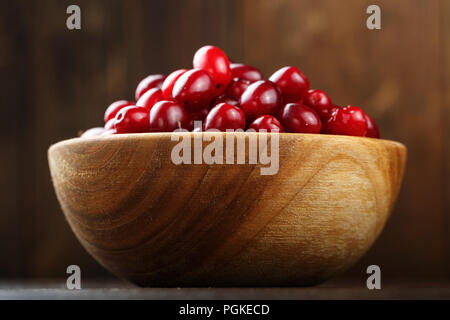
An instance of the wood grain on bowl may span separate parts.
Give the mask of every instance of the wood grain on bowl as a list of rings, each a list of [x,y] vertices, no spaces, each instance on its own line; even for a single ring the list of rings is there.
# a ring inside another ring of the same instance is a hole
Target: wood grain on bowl
[[[406,149],[402,144],[385,140],[339,136],[296,134],[279,134],[279,172],[274,175],[260,175],[261,164],[226,165],[188,164],[174,165],[171,160],[171,150],[177,144],[168,133],[150,134],[120,135],[91,139],[71,139],[52,146],[49,150],[49,164],[56,193],[68,222],[83,245],[100,263],[117,275],[143,286],[288,286],[316,284],[348,268],[369,249],[383,228],[395,202],[401,184],[406,158]],[[222,138],[226,135],[245,135],[248,139],[249,133],[221,133]],[[185,133],[192,136],[203,133]]]

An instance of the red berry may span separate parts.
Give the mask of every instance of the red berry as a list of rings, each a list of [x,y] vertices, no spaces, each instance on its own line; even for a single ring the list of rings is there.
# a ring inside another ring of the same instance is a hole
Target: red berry
[[[211,108],[221,103],[227,103],[238,107],[239,101],[233,98],[226,95],[222,95],[217,97],[210,103]]]
[[[335,105],[332,105],[327,108],[321,110],[322,117],[321,115],[322,124],[323,123],[325,123],[328,119],[334,115],[340,107]],[[324,130],[324,125],[323,128]]]
[[[166,100],[172,99],[173,98],[172,93],[173,88],[176,81],[181,75],[187,71],[189,71],[186,69],[181,69],[174,71],[170,74],[167,77],[164,81],[161,88],[162,92],[163,95]]]
[[[212,99],[214,98],[215,90],[213,81],[206,71],[198,69],[194,69],[188,71],[181,75],[175,83],[172,91],[174,99],[178,102],[189,112],[197,112],[208,106]]]
[[[201,69],[207,71],[211,77],[214,83],[216,90],[217,94],[223,93],[231,80],[231,72],[229,60],[225,53],[220,49],[214,46],[205,46],[196,51],[194,56],[193,63],[193,67],[197,69]]]
[[[104,129],[108,130],[113,129],[114,129],[114,126],[115,118],[114,118],[107,121],[104,127]]]
[[[304,104],[314,109],[318,114],[321,118],[328,116],[329,110],[332,105],[331,99],[329,97],[325,92],[320,90],[312,89],[307,92],[304,98]]]
[[[106,110],[104,116],[104,122],[107,123],[110,119],[114,119],[119,110],[125,107],[129,106],[134,105],[134,102],[124,100],[120,100],[111,104]]]
[[[335,105],[331,105],[331,106],[327,108],[322,110],[322,115],[324,116],[321,116],[322,125],[322,129],[321,133],[327,133],[327,128],[326,126],[329,119],[334,116],[338,109],[342,108],[340,107]]]
[[[235,106],[226,103],[222,103],[211,109],[206,118],[204,126],[205,130],[214,129],[221,131],[241,129],[245,129],[245,116],[242,110]]]
[[[150,111],[154,104],[160,101],[164,100],[164,98],[161,89],[156,88],[152,88],[147,91],[140,97],[136,103],[136,106],[143,107]]]
[[[338,108],[327,120],[324,124],[324,133],[343,135],[358,136],[365,136],[367,131],[367,125],[366,118],[364,112],[360,108],[353,106],[345,106],[347,107]]]
[[[229,85],[227,88],[226,93],[229,96],[235,99],[239,100],[242,95],[243,92],[247,89],[250,84],[250,82],[246,80],[234,79]]]
[[[245,80],[251,82],[253,82],[258,81],[263,79],[263,76],[260,70],[252,66],[247,65],[238,63],[231,63],[230,66],[231,71],[232,75],[232,79],[238,79]]]
[[[138,85],[136,89],[135,96],[136,100],[137,100],[147,91],[152,88],[158,88],[160,89],[165,79],[165,76],[160,74],[153,74],[155,75],[150,75],[143,79]]]
[[[149,126],[148,122],[149,120],[149,114],[148,110],[142,107],[133,106],[129,106],[122,109],[116,115],[114,123],[114,127],[119,134],[124,133],[134,133],[149,132]]]
[[[265,115],[258,118],[253,121],[249,127],[250,128],[256,130],[254,131],[266,130],[266,132],[284,132],[283,126],[281,124],[274,116],[269,115]]]
[[[299,133],[320,133],[321,129],[321,122],[320,118],[315,111],[311,108],[300,103],[288,103],[282,107],[281,111],[279,116],[282,124],[286,132]]]
[[[380,138],[379,130],[377,125],[373,119],[374,118],[370,117],[366,112],[365,114],[367,125],[367,131],[365,136],[367,137],[376,138]]]
[[[278,88],[273,82],[266,80],[261,80],[251,84],[247,89],[242,95],[240,99],[239,105],[243,110],[248,120],[252,120],[260,116],[269,114],[273,115],[277,113],[281,105],[281,97],[280,92]]]
[[[273,74],[273,75],[268,79],[278,85],[281,91],[283,99],[283,103],[295,102],[299,102],[301,98],[305,95],[309,88],[310,83],[306,76],[297,68],[292,66],[287,66],[280,69]]]
[[[150,132],[172,132],[177,129],[181,128],[185,129],[189,129],[191,123],[190,116],[182,106],[176,102],[172,101],[160,101],[154,105],[150,111],[149,121],[150,125]]]
[[[91,128],[83,132],[83,134],[79,137],[82,138],[88,138],[100,136],[106,129],[102,127],[93,127],[95,128]]]

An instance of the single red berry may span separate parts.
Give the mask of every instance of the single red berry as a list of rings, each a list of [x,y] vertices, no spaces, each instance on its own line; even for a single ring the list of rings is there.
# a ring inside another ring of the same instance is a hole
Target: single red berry
[[[206,71],[198,69],[193,69],[182,74],[175,83],[172,91],[174,99],[178,102],[189,112],[197,112],[208,106],[214,97],[215,91],[213,80]]]
[[[273,74],[269,79],[271,81],[275,83],[280,88],[282,95],[283,99],[283,103],[297,102],[305,95],[309,88],[310,83],[306,76],[297,68],[292,66],[287,66],[280,69]]]
[[[367,131],[365,136],[367,137],[374,138],[380,138],[379,130],[377,125],[373,118],[371,117],[366,113],[365,114],[367,125]]]
[[[321,118],[325,117],[329,114],[329,109],[332,105],[331,99],[329,97],[325,92],[320,90],[314,89],[308,91],[304,97],[304,101],[303,99],[304,104],[314,109],[318,114]]]
[[[335,105],[332,105],[327,108],[322,109],[321,112],[322,115],[321,118],[323,124],[322,129],[324,129],[324,123],[331,117],[335,114],[340,107]]]
[[[227,103],[238,107],[239,101],[229,96],[225,95],[222,95],[217,97],[211,102],[210,106],[211,108],[221,103]]]
[[[114,129],[114,126],[115,118],[108,120],[104,126],[104,129],[108,130],[113,129]]]
[[[85,131],[81,134],[80,138],[88,138],[97,137],[101,135],[106,129],[102,127],[93,127],[95,128],[91,128]]]
[[[129,107],[122,108],[117,114],[114,121],[114,127],[119,134],[124,133],[134,133],[149,132],[149,123],[148,125],[149,118],[149,114],[148,110],[142,107],[132,106],[127,106]]]
[[[214,129],[225,132],[227,129],[232,130],[241,129],[245,130],[245,116],[242,110],[235,106],[226,103],[222,103],[212,108],[205,119],[204,130]]]
[[[263,76],[260,70],[252,66],[239,63],[231,63],[230,66],[231,71],[232,75],[232,79],[238,79],[245,80],[251,82],[251,83],[256,81],[263,80]]]
[[[160,89],[166,77],[165,75],[159,74],[153,74],[155,75],[150,75],[143,79],[138,85],[136,89],[135,96],[136,100],[137,100],[147,91],[152,88],[158,88]]]
[[[160,101],[165,100],[162,93],[161,89],[156,88],[152,88],[147,91],[140,97],[136,103],[136,106],[143,107],[150,111],[154,104]]]
[[[190,115],[186,111],[181,105],[174,101],[160,101],[154,105],[150,111],[149,121],[150,127],[150,132],[172,132],[177,129],[190,129],[191,122]]]
[[[170,74],[167,77],[164,81],[161,88],[162,92],[163,95],[166,100],[169,100],[173,98],[172,93],[173,88],[176,81],[181,75],[187,71],[189,71],[186,69],[181,69],[174,71]]]
[[[242,108],[248,120],[252,120],[260,116],[267,115],[273,115],[277,113],[281,105],[281,97],[280,92],[278,88],[273,82],[266,80],[261,80],[251,84],[247,89],[242,95],[239,102],[240,107]]]
[[[364,112],[360,108],[353,106],[345,106],[347,107],[338,108],[327,120],[324,124],[324,133],[341,135],[360,136],[365,136],[367,132],[367,125],[366,118]]]
[[[229,60],[225,53],[220,49],[214,46],[208,45],[198,49],[194,56],[193,63],[193,67],[197,69],[202,69],[209,73],[214,83],[216,90],[217,94],[223,93],[231,80],[231,72]]]
[[[250,82],[246,80],[234,79],[228,86],[225,94],[235,99],[239,100],[242,95],[243,92],[247,89],[250,84]]]
[[[254,120],[249,127],[250,128],[256,130],[254,131],[266,130],[266,132],[284,132],[283,126],[282,125],[274,116],[270,115],[264,115]]]
[[[104,116],[104,122],[107,123],[110,119],[114,119],[119,110],[125,107],[129,106],[134,105],[134,102],[123,100],[118,100],[120,101],[113,102],[106,110]]]
[[[288,103],[282,107],[281,112],[280,110],[279,118],[286,132],[297,133],[320,133],[321,129],[321,122],[320,118],[315,111],[311,108],[300,103]]]
[[[327,134],[327,123],[330,118],[334,117],[334,116],[337,112],[337,110],[341,108],[340,106],[332,105],[331,106],[327,108],[322,110],[322,114],[321,118],[322,124],[322,128],[321,133]]]

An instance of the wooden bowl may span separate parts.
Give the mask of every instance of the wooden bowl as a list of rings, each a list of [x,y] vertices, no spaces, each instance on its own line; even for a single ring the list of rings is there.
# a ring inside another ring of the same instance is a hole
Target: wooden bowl
[[[317,284],[345,270],[359,259],[371,246],[382,230],[393,207],[400,188],[406,160],[406,149],[402,144],[391,141],[357,137],[284,133],[279,135],[279,172],[274,175],[261,175],[261,164],[187,164],[175,165],[171,160],[172,148],[179,142],[171,141],[171,133],[150,133],[144,134],[115,135],[90,139],[77,138],[60,142],[50,147],[48,155],[51,174],[57,196],[70,226],[87,251],[104,266],[118,276],[142,286],[297,286]],[[224,140],[227,135],[261,138],[258,133],[219,133]],[[206,137],[208,133],[184,133],[189,137]],[[211,142],[203,142],[204,147]]]

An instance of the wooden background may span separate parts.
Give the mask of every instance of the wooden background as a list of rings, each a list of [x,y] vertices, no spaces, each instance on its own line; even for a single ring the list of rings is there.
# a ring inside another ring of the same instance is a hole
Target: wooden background
[[[325,0],[174,0],[155,1],[81,0],[76,1],[48,0],[0,1],[0,80],[2,121],[0,127],[0,200],[0,278],[63,277],[68,264],[79,264],[85,277],[110,276],[80,246],[65,222],[50,182],[46,153],[50,144],[76,135],[79,130],[101,124],[103,111],[110,102],[122,98],[131,98],[139,80],[150,73],[167,73],[176,68],[189,67],[195,50],[205,44],[215,44],[224,49],[234,61],[244,61],[260,68],[267,76],[283,65],[297,65],[310,78],[313,87],[326,90],[336,103],[361,106],[373,116],[379,124],[383,137],[405,143],[410,151],[404,183],[397,206],[381,237],[370,251],[346,276],[364,277],[367,264],[380,264],[384,277],[411,279],[450,278],[450,41],[450,0],[347,1]],[[70,31],[65,28],[66,7],[77,3],[82,9],[82,31]],[[369,31],[365,26],[367,6],[375,3],[382,7],[382,31]]]

